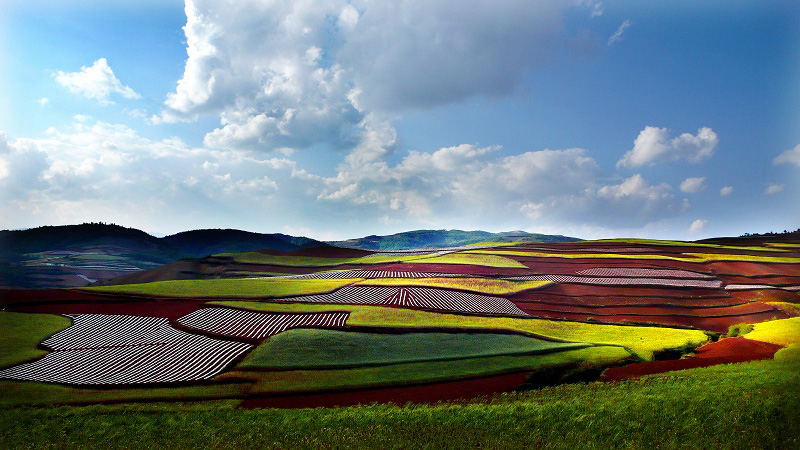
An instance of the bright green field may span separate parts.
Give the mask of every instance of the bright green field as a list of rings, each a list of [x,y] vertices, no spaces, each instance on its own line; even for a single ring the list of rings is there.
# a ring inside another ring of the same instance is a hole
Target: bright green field
[[[219,377],[219,380],[248,378],[255,381],[251,394],[279,393],[395,386],[399,385],[453,380],[518,372],[557,368],[579,364],[584,367],[595,367],[615,364],[630,357],[630,353],[619,347],[593,347],[581,349],[563,351],[538,355],[496,356],[455,360],[397,364],[372,367],[324,370],[259,371],[249,370],[235,370]]]
[[[182,297],[252,297],[256,298],[281,297],[327,293],[339,288],[363,279],[334,279],[328,280],[306,279],[266,279],[225,279],[161,281],[149,283],[81,288],[88,291],[149,296]]]
[[[19,313],[14,312],[0,311],[0,367],[11,366],[46,354],[48,351],[36,349],[39,343],[51,335],[68,327],[71,323],[70,319],[61,315],[49,314]]]
[[[219,305],[259,311],[282,312],[350,311],[350,316],[347,321],[348,326],[379,326],[401,328],[432,328],[443,327],[461,329],[501,330],[526,334],[535,337],[561,341],[623,346],[644,360],[652,360],[655,352],[666,350],[687,350],[707,342],[709,338],[702,331],[655,327],[609,325],[547,320],[469,316],[373,306],[284,304],[261,302],[210,302]]]
[[[387,405],[291,410],[237,410],[233,401],[196,403],[119,405],[77,407],[0,409],[0,440],[6,448],[50,447],[75,448],[397,448],[491,448],[614,449],[704,448],[712,449],[773,448],[800,449],[800,421],[796,420],[800,405],[800,363],[788,364],[763,361],[682,371],[619,383],[571,384],[522,393],[501,395],[487,401],[400,406]]]
[[[588,344],[555,343],[519,335],[504,334],[430,333],[412,333],[394,334],[351,332],[315,329],[294,329],[279,334],[264,341],[238,365],[238,369],[285,369],[371,366],[415,362],[461,359],[491,356],[547,353],[570,349],[585,348]]]

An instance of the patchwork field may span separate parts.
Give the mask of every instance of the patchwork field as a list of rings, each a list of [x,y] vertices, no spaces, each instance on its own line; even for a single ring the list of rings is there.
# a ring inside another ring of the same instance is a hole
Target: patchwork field
[[[755,367],[753,376],[769,372],[782,380],[800,357],[800,249],[795,242],[740,241],[711,243],[623,240],[544,244],[508,244],[407,252],[375,252],[328,247],[291,253],[261,252],[216,255],[193,269],[215,268],[195,280],[160,269],[138,275],[139,279],[157,281],[66,290],[0,291],[0,387],[2,408],[165,401],[165,411],[189,401],[235,408],[292,408],[380,402],[428,403],[534,389],[529,393],[502,397],[502,404],[530,405],[555,385],[566,386],[567,400],[584,388],[614,405],[608,392],[630,388],[639,393],[678,375],[690,390],[709,370],[723,378],[743,367]],[[458,405],[495,405],[482,400]],[[769,391],[780,397],[790,392]]]

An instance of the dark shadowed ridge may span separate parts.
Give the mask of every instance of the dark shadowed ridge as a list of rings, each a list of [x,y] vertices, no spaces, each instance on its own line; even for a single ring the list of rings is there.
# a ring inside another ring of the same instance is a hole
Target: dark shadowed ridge
[[[544,242],[551,243],[579,241],[581,239],[558,235],[548,235],[516,231],[494,233],[483,231],[442,230],[417,230],[384,236],[371,235],[361,238],[338,241],[328,241],[329,244],[340,246],[372,250],[407,250],[421,248],[430,248],[460,246],[489,241],[494,242]]]
[[[306,237],[296,237],[283,234],[264,234],[232,229],[204,229],[183,232],[161,238],[187,255],[193,257],[201,257],[221,253],[229,253],[246,252],[266,249],[284,252],[325,245],[323,243]]]

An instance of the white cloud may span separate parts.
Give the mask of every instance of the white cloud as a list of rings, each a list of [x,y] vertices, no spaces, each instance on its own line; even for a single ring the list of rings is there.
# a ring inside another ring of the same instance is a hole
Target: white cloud
[[[685,133],[670,140],[669,131],[665,128],[647,126],[643,129],[635,140],[633,149],[626,153],[621,160],[617,162],[617,167],[638,167],[646,165],[653,165],[657,162],[684,159],[694,163],[711,158],[719,142],[717,135],[711,128],[705,127],[699,129],[696,135]]]
[[[542,215],[545,207],[545,203],[539,203],[527,202],[520,207],[520,211],[527,217],[532,220],[539,219]]]
[[[606,45],[610,46],[617,42],[621,40],[623,33],[631,26],[631,21],[626,19],[621,24],[613,34],[609,38]]]
[[[386,120],[374,115],[410,108],[428,107],[459,101],[478,95],[503,95],[512,92],[527,71],[559,48],[563,10],[575,2],[564,0],[525,1],[518,0],[465,8],[455,0],[408,0],[402,3],[367,0],[350,3],[344,0],[273,2],[246,0],[224,5],[212,0],[186,0],[186,34],[188,60],[174,92],[168,94],[161,113],[150,118],[152,123],[191,121],[202,115],[220,115],[220,126],[206,135],[204,142],[208,147],[272,151],[278,148],[304,148],[321,144],[338,150],[359,146],[369,124]]]
[[[100,58],[90,67],[83,66],[79,72],[69,72],[57,71],[54,75],[57,82],[61,85],[67,88],[70,92],[82,95],[88,98],[97,100],[100,104],[107,105],[113,103],[108,98],[112,93],[116,93],[127,99],[137,99],[142,97],[128,86],[125,86],[118,80],[109,66],[105,58]]]
[[[700,232],[703,231],[704,227],[707,225],[708,221],[703,219],[698,219],[694,221],[693,221],[688,229],[689,233],[695,234]]]
[[[726,186],[720,189],[720,195],[723,196],[727,196],[731,194],[733,192],[734,188],[731,186]]]
[[[781,192],[785,189],[783,184],[769,183],[764,192],[769,195],[776,194]]]
[[[705,189],[705,177],[691,177],[685,179],[680,185],[680,190],[685,193],[696,193],[704,189]]]
[[[773,163],[777,165],[780,164],[793,164],[800,167],[800,143],[793,148],[785,151],[773,159]]]
[[[37,101],[40,106],[43,107],[47,105],[49,101],[50,100],[46,97],[42,97]]]

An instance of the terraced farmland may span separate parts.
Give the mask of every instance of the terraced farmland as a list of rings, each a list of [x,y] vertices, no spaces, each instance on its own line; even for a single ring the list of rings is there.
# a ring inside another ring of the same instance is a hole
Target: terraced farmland
[[[295,254],[272,252],[215,255],[196,267],[213,267],[216,275],[205,274],[203,279],[180,279],[62,291],[6,291],[2,298],[3,334],[4,352],[0,386],[8,392],[5,404],[123,401],[225,398],[244,407],[352,404],[361,401],[446,400],[574,381],[631,379],[650,374],[737,362],[791,357],[797,349],[796,318],[800,312],[800,258],[795,247],[745,243],[711,244],[627,240],[566,243],[504,245],[383,253],[346,249],[303,249]],[[752,326],[754,331],[735,338],[728,332]],[[90,390],[102,386],[114,386],[114,391]]]

